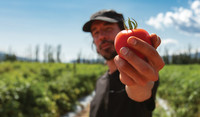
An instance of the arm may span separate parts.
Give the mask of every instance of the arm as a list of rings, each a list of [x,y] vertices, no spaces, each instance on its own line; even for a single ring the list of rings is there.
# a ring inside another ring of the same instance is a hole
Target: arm
[[[134,100],[140,102],[142,102],[150,98],[152,94],[151,94],[153,86],[154,86],[154,81],[158,81],[158,72],[163,68],[164,64],[164,62],[156,50],[160,43],[160,39],[157,35],[153,34],[151,36],[151,40],[153,44],[153,46],[150,45],[136,37],[130,37],[127,42],[132,47],[141,53],[145,56],[146,56],[147,60],[145,61],[137,56],[135,53],[128,48],[124,47],[121,48],[120,51],[123,56],[126,60],[123,59],[118,56],[116,56],[114,60],[115,60],[116,65],[120,73],[120,81],[126,85],[126,91],[129,97]]]

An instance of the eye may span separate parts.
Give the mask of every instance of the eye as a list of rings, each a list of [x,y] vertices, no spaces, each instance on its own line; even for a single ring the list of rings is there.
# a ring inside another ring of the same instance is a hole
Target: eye
[[[111,32],[113,29],[112,27],[107,27],[106,30],[107,32]]]
[[[99,31],[93,31],[92,33],[93,37],[97,37],[99,35]]]
[[[98,35],[99,33],[97,30],[94,34],[94,35]]]

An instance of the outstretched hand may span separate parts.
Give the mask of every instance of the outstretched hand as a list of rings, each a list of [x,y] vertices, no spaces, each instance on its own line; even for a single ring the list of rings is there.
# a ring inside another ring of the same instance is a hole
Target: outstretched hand
[[[153,88],[154,82],[158,80],[158,72],[165,66],[164,62],[161,57],[156,50],[156,48],[160,45],[161,41],[159,37],[155,34],[151,34],[151,41],[153,46],[152,46],[138,38],[133,36],[129,37],[127,41],[128,44],[133,48],[138,51],[146,57],[146,61],[140,58],[130,49],[126,47],[121,47],[120,52],[124,59],[118,56],[115,57],[115,63],[120,73],[120,79],[122,83],[126,85],[126,91],[129,97],[134,100],[139,102],[144,101],[151,97],[151,89]]]

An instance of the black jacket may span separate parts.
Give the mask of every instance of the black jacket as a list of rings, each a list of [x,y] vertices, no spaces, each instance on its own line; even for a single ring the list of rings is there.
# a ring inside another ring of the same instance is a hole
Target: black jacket
[[[152,90],[152,97],[149,99],[143,102],[137,102],[130,99],[127,95],[126,90],[125,92],[125,87],[120,81],[119,76],[119,72],[117,71],[110,75],[107,72],[101,77],[97,80],[96,89],[96,93],[94,98],[91,103],[90,110],[90,117],[152,117],[152,111],[154,110],[155,106],[155,96],[158,85],[158,80],[156,83],[155,81],[154,87]]]

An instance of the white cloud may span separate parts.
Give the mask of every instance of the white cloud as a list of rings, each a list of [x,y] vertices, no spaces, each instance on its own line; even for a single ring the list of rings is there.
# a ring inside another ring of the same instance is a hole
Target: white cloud
[[[166,53],[166,52],[171,55],[172,54],[176,51],[177,51],[177,47],[179,47],[180,46],[178,41],[174,39],[170,38],[165,38],[167,39],[163,39],[161,40],[161,44],[158,49],[158,50],[161,55],[165,55]]]
[[[194,1],[191,5],[191,9],[195,11],[193,12],[198,15],[200,14],[200,1],[198,0]]]
[[[200,0],[195,0],[190,4],[190,8],[188,9],[182,7],[178,8],[172,12],[171,11],[164,13],[160,13],[155,17],[151,17],[146,23],[151,26],[155,27],[157,29],[161,29],[165,27],[173,26],[178,29],[184,32],[191,33],[195,34],[200,35]]]
[[[173,44],[177,45],[179,42],[178,41],[174,39],[169,38],[167,39],[162,40],[161,44],[164,45],[169,45]]]

